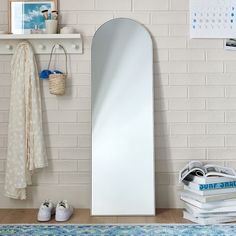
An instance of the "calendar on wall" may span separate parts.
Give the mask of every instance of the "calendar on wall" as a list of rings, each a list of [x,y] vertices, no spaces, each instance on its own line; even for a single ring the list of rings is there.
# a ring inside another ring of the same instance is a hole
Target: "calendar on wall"
[[[236,0],[190,0],[190,37],[193,38],[236,38]]]

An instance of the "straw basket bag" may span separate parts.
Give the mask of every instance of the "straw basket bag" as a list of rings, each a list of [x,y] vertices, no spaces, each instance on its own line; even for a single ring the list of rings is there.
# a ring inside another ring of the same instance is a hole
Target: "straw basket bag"
[[[66,82],[67,70],[67,54],[65,48],[61,45],[59,43],[59,47],[60,47],[63,49],[65,56],[66,61],[65,59],[66,72],[63,74],[50,74],[49,77],[49,90],[51,94],[56,95],[64,95],[65,93]],[[48,70],[49,70],[53,53],[56,46],[55,44],[52,48],[50,55],[49,63],[48,66]]]

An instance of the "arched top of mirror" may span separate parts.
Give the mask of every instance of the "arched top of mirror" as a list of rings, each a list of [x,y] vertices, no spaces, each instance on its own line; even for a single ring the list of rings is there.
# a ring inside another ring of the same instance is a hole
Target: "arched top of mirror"
[[[150,34],[146,28],[142,25],[134,20],[127,18],[114,18],[116,19],[112,19],[106,22],[99,27],[95,33],[92,42],[92,48],[98,37],[110,36],[116,36],[116,34],[114,34],[118,29],[119,31],[119,27],[122,27],[122,30],[125,34],[125,29],[127,34],[127,35],[131,35],[135,36],[138,33],[142,33],[146,38],[152,46],[152,40]],[[105,36],[104,34],[105,32]]]

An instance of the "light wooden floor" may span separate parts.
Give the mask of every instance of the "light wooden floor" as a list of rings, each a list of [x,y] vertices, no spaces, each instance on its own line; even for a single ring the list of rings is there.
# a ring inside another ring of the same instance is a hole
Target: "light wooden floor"
[[[90,209],[76,209],[73,215],[70,220],[65,223],[78,224],[98,224],[121,223],[190,223],[190,222],[182,218],[182,209],[157,209],[156,216],[154,217],[98,217],[90,216]],[[25,224],[39,223],[36,219],[38,209],[0,209],[0,224],[18,224],[27,223]],[[58,223],[54,219],[52,220],[45,223]]]

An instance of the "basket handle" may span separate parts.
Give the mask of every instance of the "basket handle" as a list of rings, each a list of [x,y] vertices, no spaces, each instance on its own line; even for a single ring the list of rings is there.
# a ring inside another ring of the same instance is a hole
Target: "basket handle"
[[[57,44],[53,45],[53,46],[50,53],[50,57],[48,65],[48,71],[50,67],[50,66],[53,53],[56,46],[58,46],[63,49],[65,56],[66,62],[65,60],[66,70],[66,74],[65,72],[66,76],[68,72],[67,63],[67,54],[66,50],[63,46],[59,44]]]

